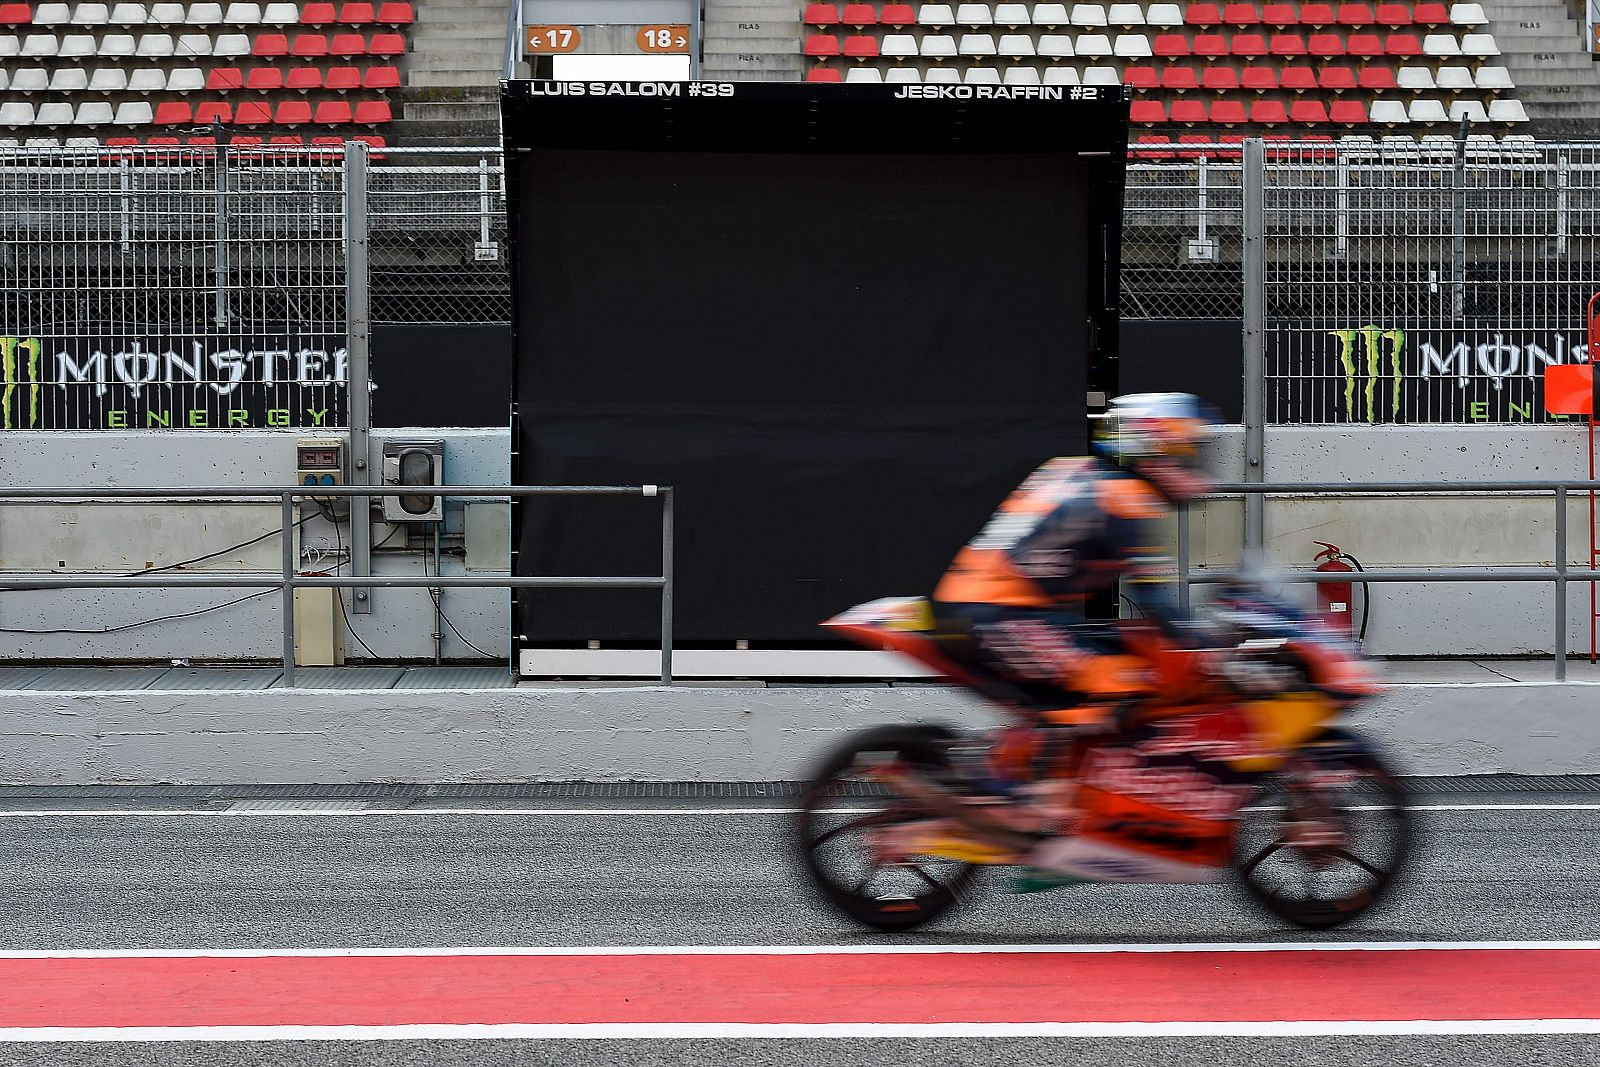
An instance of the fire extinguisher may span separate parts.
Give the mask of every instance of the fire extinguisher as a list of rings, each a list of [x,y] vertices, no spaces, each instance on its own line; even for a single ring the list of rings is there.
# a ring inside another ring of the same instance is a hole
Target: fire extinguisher
[[[1364,640],[1366,629],[1369,600],[1366,594],[1366,583],[1362,583],[1363,595],[1362,617],[1359,636],[1354,633],[1351,602],[1352,582],[1345,580],[1317,581],[1318,610],[1325,623],[1348,639]],[[1364,570],[1360,562],[1337,546],[1326,542],[1313,541],[1323,549],[1314,558],[1316,572],[1343,575]]]

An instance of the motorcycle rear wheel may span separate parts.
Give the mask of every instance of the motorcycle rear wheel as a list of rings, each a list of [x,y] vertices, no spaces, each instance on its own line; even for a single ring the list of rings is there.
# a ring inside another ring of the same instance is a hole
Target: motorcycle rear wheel
[[[1235,847],[1235,870],[1247,894],[1263,908],[1290,923],[1308,929],[1329,929],[1347,923],[1375,907],[1388,893],[1409,859],[1411,832],[1408,793],[1377,754],[1347,732],[1331,731],[1303,748],[1286,771],[1263,780],[1251,805],[1243,813]],[[1294,843],[1295,813],[1321,813],[1338,826],[1344,841],[1320,846]],[[1337,787],[1311,787],[1306,783],[1318,779],[1344,783]]]
[[[875,858],[867,835],[871,830],[929,817],[909,803],[881,795],[868,775],[873,766],[899,762],[935,776],[949,770],[948,744],[957,738],[942,727],[927,725],[894,725],[869,729],[846,740],[821,760],[803,795],[795,826],[803,867],[824,898],[855,922],[889,933],[910,930],[940,917],[965,897],[978,870],[977,865],[944,860],[882,864]]]

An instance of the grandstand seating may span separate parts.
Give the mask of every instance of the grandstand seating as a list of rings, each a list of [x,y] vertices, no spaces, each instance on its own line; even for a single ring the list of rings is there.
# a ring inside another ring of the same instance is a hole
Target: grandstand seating
[[[1232,144],[1251,132],[1300,137],[1359,132],[1382,134],[1387,126],[1414,133],[1451,133],[1463,117],[1505,133],[1528,118],[1505,67],[1494,65],[1500,53],[1482,3],[1354,2],[959,4],[892,5],[801,3],[809,81],[959,82],[1013,86],[1129,84],[1136,93],[1131,115],[1136,137],[1184,136],[1186,145]]]
[[[400,2],[286,3],[267,2],[135,3],[112,2],[0,3],[0,142],[17,143],[30,140],[87,145],[242,143],[292,145],[339,143],[352,136],[381,148],[387,142],[371,130],[393,121],[390,93],[402,85],[399,61],[406,51],[405,31],[415,20],[413,4]],[[857,32],[845,54],[863,62],[879,59],[879,37]],[[861,27],[878,27],[877,8],[864,4],[848,6]],[[173,137],[187,127],[250,127],[248,136],[194,129],[187,138]],[[60,137],[31,137],[36,132],[60,132]],[[914,13],[895,11],[892,17],[914,19]]]

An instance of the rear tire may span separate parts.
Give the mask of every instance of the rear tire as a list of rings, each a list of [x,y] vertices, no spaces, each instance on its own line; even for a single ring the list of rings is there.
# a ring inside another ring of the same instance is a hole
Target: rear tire
[[[879,795],[864,777],[873,765],[899,761],[935,776],[949,771],[948,745],[959,738],[943,727],[927,725],[893,725],[870,729],[848,739],[823,758],[807,786],[795,826],[803,867],[821,894],[848,917],[864,925],[888,932],[909,930],[938,918],[964,898],[978,870],[976,865],[940,860],[883,865],[874,858],[865,834],[872,829],[929,817],[908,803]]]

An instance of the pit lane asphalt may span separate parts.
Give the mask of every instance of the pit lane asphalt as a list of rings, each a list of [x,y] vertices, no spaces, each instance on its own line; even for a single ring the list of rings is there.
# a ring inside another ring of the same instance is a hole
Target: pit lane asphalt
[[[0,817],[0,945],[14,949],[393,947],[519,945],[869,944],[893,939],[854,927],[814,902],[793,870],[786,837],[788,818],[744,801],[718,805],[748,813],[638,815],[625,809],[672,807],[655,800],[568,804],[603,813],[555,817],[513,814],[88,816]],[[1226,887],[1082,886],[1018,898],[995,890],[902,941],[942,943],[1378,940],[1523,940],[1600,938],[1600,810],[1419,811],[1415,865],[1387,905],[1347,930],[1315,935],[1286,929]],[[1600,1037],[1210,1038],[658,1041],[270,1042],[3,1046],[0,1059],[17,1065],[700,1063],[803,1064],[1053,1063],[1272,1064],[1463,1063],[1502,1065],[1593,1061],[1600,1057]],[[1594,794],[1504,793],[1421,797],[1426,804],[1555,804],[1600,801]],[[174,802],[51,802],[53,808],[181,807]],[[555,805],[453,800],[448,807],[551,807]],[[41,803],[10,799],[4,808],[39,809]]]

